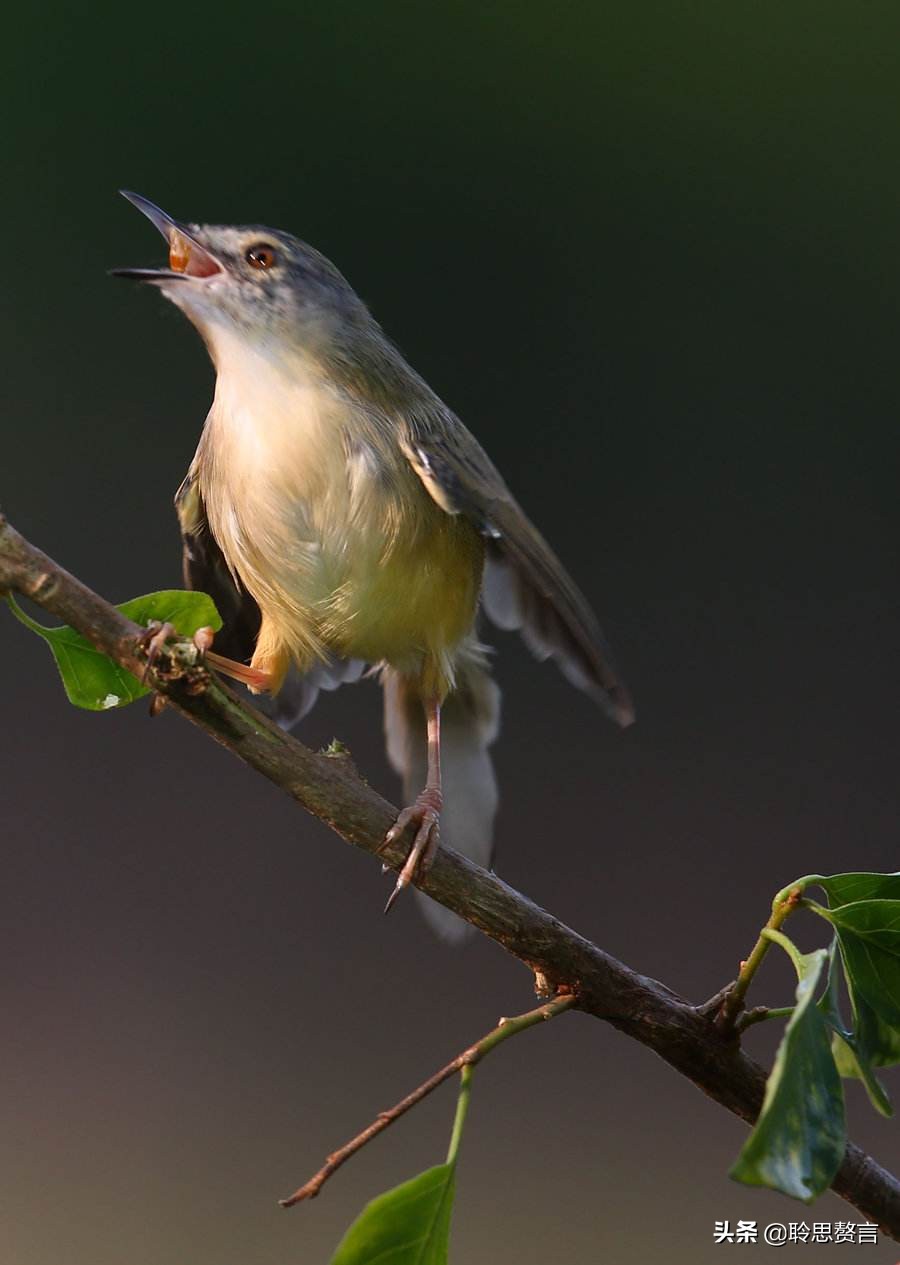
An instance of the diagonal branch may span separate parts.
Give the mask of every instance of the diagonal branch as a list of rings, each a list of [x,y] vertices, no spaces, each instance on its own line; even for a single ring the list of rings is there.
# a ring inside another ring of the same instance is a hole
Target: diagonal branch
[[[327,1157],[325,1165],[310,1179],[290,1196],[279,1201],[284,1208],[289,1208],[302,1201],[316,1197],[323,1185],[342,1164],[375,1137],[432,1092],[457,1071],[473,1068],[494,1048],[510,1037],[540,1022],[549,1020],[574,1005],[576,998],[570,994],[564,994],[522,1015],[501,1019],[496,1027],[463,1051],[393,1107],[378,1114],[374,1121],[338,1150]]]
[[[718,1032],[707,1011],[690,1005],[657,981],[635,973],[487,871],[444,848],[418,886],[500,944],[548,982],[549,991],[575,991],[579,1008],[604,1020],[651,1049],[720,1104],[749,1123],[759,1113],[766,1079],[762,1067],[743,1053],[734,1037]],[[384,837],[398,811],[361,779],[348,756],[315,753],[248,706],[211,676],[199,693],[188,693],[197,683],[156,673],[154,682],[174,708],[320,818],[347,841],[400,869],[409,843],[401,837],[384,847]],[[138,641],[144,631],[38,550],[0,517],[0,589],[14,589],[74,628],[122,666],[140,676],[146,664]],[[900,1182],[851,1142],[833,1184],[833,1190],[900,1242]]]

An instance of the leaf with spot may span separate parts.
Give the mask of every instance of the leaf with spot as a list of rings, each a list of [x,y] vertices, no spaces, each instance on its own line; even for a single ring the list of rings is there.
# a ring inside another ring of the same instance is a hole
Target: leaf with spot
[[[79,707],[97,711],[110,710],[133,702],[149,693],[148,687],[97,649],[70,626],[48,628],[31,619],[9,594],[8,600],[12,611],[23,624],[46,641],[54,657],[70,702]],[[222,622],[212,600],[204,593],[178,590],[167,590],[140,596],[117,607],[123,615],[142,626],[153,620],[171,623],[180,635],[188,637],[202,627],[222,628]]]
[[[745,1184],[768,1187],[809,1203],[829,1187],[842,1160],[846,1144],[843,1092],[840,1078],[832,1056],[829,1029],[815,999],[829,955],[824,948],[803,956],[786,938],[798,975],[796,1006],[788,1022],[770,1074],[760,1115],[730,1174]]]

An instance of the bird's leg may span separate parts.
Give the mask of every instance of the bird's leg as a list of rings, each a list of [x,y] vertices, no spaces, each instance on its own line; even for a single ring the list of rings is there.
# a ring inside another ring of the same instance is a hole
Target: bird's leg
[[[255,693],[266,692],[273,685],[273,675],[269,672],[246,665],[217,654],[211,650],[214,634],[213,628],[206,627],[197,630],[191,639],[209,664],[219,672],[246,685]],[[146,652],[146,664],[142,678],[144,682],[168,640],[179,635],[172,624],[151,621],[139,641]]]
[[[207,649],[205,656],[208,663],[220,673],[245,685],[255,693],[267,692],[273,684],[273,675],[266,671],[229,659]]]
[[[409,883],[418,869],[426,871],[431,862],[439,844],[439,824],[442,800],[440,748],[440,727],[441,705],[437,698],[431,698],[424,703],[427,726],[427,771],[426,784],[413,805],[403,809],[394,825],[387,833],[385,842],[389,843],[400,836],[411,824],[417,828],[410,851],[385,907],[386,914],[400,893]]]

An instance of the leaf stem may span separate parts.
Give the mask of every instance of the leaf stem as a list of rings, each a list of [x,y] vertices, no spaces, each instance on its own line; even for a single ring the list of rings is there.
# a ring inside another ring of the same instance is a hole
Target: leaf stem
[[[778,933],[781,926],[800,903],[803,888],[795,886],[785,892],[780,892],[774,902],[771,916],[762,930],[749,956],[741,965],[738,977],[727,993],[715,1018],[715,1025],[722,1035],[734,1032],[736,1019],[743,1008],[746,993],[772,942],[769,933]]]
[[[14,616],[26,627],[39,635],[44,636],[49,631],[53,631],[39,624],[28,615],[17,602],[12,592],[6,592],[4,596]]]
[[[469,1064],[463,1066],[461,1070],[461,1080],[455,1116],[447,1156],[446,1163],[450,1165],[456,1162],[471,1094],[471,1083],[473,1075],[473,1066]]]
[[[832,922],[831,911],[829,908],[810,898],[804,898],[800,903],[803,907],[823,918],[828,922]]]
[[[324,1165],[314,1176],[290,1196],[279,1201],[282,1207],[288,1208],[304,1200],[315,1197],[328,1179],[344,1162],[456,1072],[461,1071],[461,1084],[447,1160],[453,1164],[457,1155],[470,1098],[472,1070],[476,1064],[502,1042],[536,1024],[550,1019],[575,1005],[576,997],[573,993],[565,993],[524,1014],[500,1020],[497,1026],[478,1041],[468,1047],[442,1068],[393,1107],[378,1114],[375,1120],[342,1147],[327,1157]]]
[[[771,943],[778,944],[790,958],[799,975],[801,971],[801,955],[799,950],[792,940],[780,931],[772,928],[765,928],[762,933],[763,937]]]
[[[746,1011],[737,1018],[734,1026],[736,1033],[742,1033],[751,1026],[771,1019],[788,1018],[794,1013],[795,1006],[789,1006],[774,1008],[770,1008],[763,1006],[759,1006],[749,1011]]]

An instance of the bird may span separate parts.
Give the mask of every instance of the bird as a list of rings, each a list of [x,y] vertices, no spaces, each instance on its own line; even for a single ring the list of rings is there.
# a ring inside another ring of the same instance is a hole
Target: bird
[[[216,372],[214,396],[192,463],[174,498],[182,536],[184,583],[213,597],[224,624],[206,658],[215,670],[276,701],[278,720],[291,727],[309,710],[319,691],[377,672],[383,687],[387,758],[403,780],[406,804],[384,841],[412,839],[385,911],[401,891],[428,869],[440,842],[489,866],[498,793],[489,750],[499,731],[500,696],[479,631],[481,610],[499,629],[518,630],[538,660],[550,659],[620,727],[634,721],[632,701],[589,604],[519,504],[476,438],[407,362],[343,275],[324,255],[291,234],[262,226],[222,226],[178,222],[144,197],[121,190],[166,239],[168,267],[112,269],[113,274],[157,287],[199,330]],[[426,897],[426,914],[447,940],[459,939],[465,923]]]

